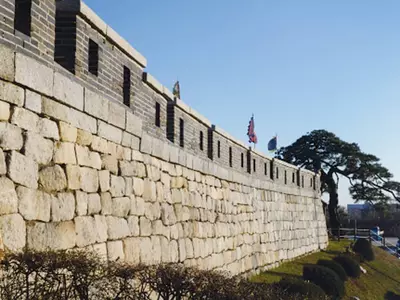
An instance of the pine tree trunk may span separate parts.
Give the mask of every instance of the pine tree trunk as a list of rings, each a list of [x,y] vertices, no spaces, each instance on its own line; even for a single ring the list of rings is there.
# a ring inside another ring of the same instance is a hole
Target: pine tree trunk
[[[338,189],[337,185],[331,176],[327,182],[327,183],[329,191],[329,202],[328,207],[329,219],[330,227],[332,231],[332,232],[336,237],[339,233],[340,222],[339,220],[337,210],[339,201],[338,196],[337,189]]]

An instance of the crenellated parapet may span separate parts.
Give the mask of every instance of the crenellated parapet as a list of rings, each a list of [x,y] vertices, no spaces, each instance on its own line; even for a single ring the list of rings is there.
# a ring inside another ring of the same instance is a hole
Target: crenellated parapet
[[[317,174],[270,157],[236,139],[179,99],[153,76],[145,71],[147,60],[81,1],[61,0],[3,0],[0,5],[0,230],[6,250],[17,251],[26,246],[35,249],[55,249],[90,248],[112,260],[119,258],[135,263],[181,262],[210,269],[224,269],[236,274],[254,272],[299,255],[325,247],[327,242],[326,227],[320,199],[320,181]]]

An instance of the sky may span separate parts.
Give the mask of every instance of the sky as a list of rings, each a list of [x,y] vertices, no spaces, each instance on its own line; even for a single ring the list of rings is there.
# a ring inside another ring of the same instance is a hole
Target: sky
[[[176,80],[180,80],[182,100],[217,125],[245,143],[248,122],[253,112],[258,140],[257,149],[267,154],[267,144],[272,135],[278,134],[278,146],[287,146],[304,134],[315,129],[325,129],[331,131],[347,142],[357,142],[363,151],[375,154],[394,175],[394,180],[400,180],[400,163],[398,158],[400,123],[398,118],[400,110],[400,0],[329,0],[284,0],[280,1],[264,0],[113,0],[85,0],[88,5],[148,60],[146,71],[156,77],[162,84],[171,88]],[[339,185],[340,205],[353,203],[348,193],[348,184],[342,179]]]

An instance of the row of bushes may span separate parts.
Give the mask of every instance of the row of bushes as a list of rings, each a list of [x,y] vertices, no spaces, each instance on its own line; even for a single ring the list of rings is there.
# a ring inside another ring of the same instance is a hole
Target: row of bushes
[[[18,254],[7,254],[1,264],[0,289],[0,300],[27,300],[74,299],[87,300],[91,299],[140,300],[158,299],[171,300],[189,299],[194,300],[198,299],[241,300],[286,299],[291,300],[304,299],[304,297],[287,283],[270,284],[250,282],[239,277],[231,277],[224,273],[209,271],[202,271],[195,268],[190,268],[177,264],[167,264],[155,266],[131,265],[104,262],[95,255],[87,252],[66,252],[26,252]],[[326,299],[323,297],[311,299]]]
[[[335,299],[339,299],[343,297],[345,290],[344,282],[349,278],[347,277],[357,278],[361,276],[361,271],[359,261],[369,260],[370,261],[374,259],[374,253],[370,242],[365,239],[358,239],[353,246],[353,251],[358,255],[343,254],[336,257],[332,260],[319,260],[316,265],[306,265],[303,269],[303,279],[314,284],[313,286],[308,283],[303,283],[303,286],[299,290],[303,291],[307,290],[307,295],[313,299],[321,296],[321,289],[327,295]]]

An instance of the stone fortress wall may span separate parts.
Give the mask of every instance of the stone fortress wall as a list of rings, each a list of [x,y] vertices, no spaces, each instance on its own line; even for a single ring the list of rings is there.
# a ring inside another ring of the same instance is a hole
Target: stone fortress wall
[[[0,4],[0,232],[7,250],[18,251],[26,246],[38,250],[84,248],[94,250],[110,260],[118,259],[134,263],[180,262],[208,269],[224,269],[236,274],[250,273],[273,266],[282,261],[325,247],[328,241],[319,188],[319,177],[314,173],[268,157],[237,140],[178,99],[152,76],[144,71],[147,60],[132,47],[80,0],[2,0]]]

